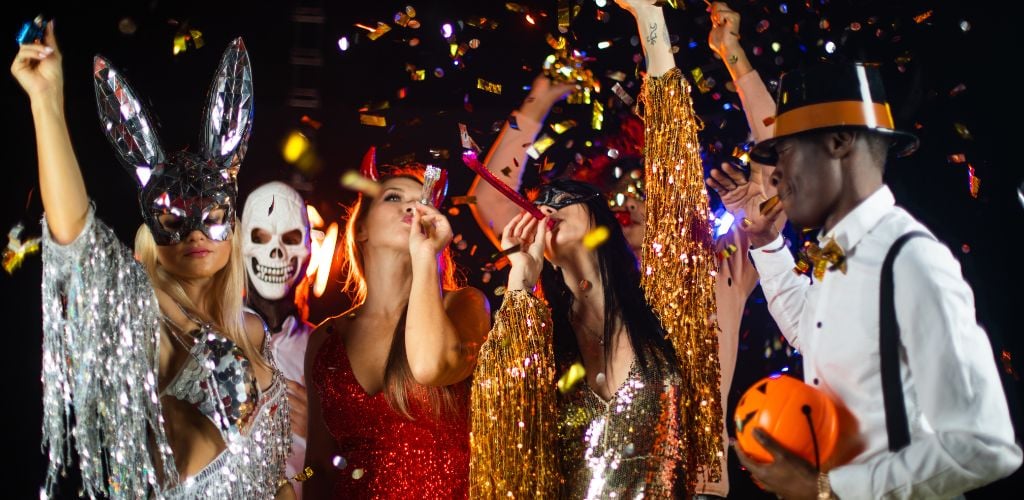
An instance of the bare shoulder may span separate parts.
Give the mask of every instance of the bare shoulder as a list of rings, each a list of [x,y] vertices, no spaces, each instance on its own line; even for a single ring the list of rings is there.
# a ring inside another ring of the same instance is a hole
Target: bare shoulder
[[[485,294],[480,290],[474,287],[466,286],[446,293],[444,297],[444,303],[447,310],[471,311],[476,310],[480,310],[489,315],[490,309],[489,303]]]
[[[356,308],[353,308],[343,313],[335,316],[329,317],[317,325],[313,330],[310,335],[306,350],[307,360],[315,356],[319,349],[323,344],[331,335],[342,334],[346,331],[351,321],[351,317]]]
[[[245,332],[250,343],[255,346],[262,347],[268,337],[266,324],[259,315],[247,311],[243,312]]]

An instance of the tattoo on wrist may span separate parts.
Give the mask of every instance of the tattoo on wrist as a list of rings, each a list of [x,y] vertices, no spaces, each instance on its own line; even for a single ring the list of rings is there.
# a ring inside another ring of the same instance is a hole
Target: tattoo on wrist
[[[649,27],[649,33],[647,37],[647,44],[651,45],[655,44],[657,40],[657,35],[658,23],[650,23],[648,27]]]

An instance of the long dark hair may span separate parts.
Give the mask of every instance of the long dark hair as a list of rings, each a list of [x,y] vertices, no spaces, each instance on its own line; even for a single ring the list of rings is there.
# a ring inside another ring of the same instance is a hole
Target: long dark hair
[[[662,324],[647,301],[640,284],[641,277],[637,259],[630,247],[617,220],[604,198],[594,186],[578,181],[561,179],[550,182],[551,187],[571,193],[587,196],[589,200],[582,202],[589,214],[592,227],[605,226],[609,231],[609,236],[605,242],[595,249],[604,296],[604,322],[603,341],[606,366],[611,357],[612,337],[620,323],[625,326],[639,366],[655,368],[659,376],[664,376],[679,365],[676,353],[668,341]],[[571,322],[573,295],[560,270],[546,261],[541,276],[541,288],[551,307],[554,325],[554,347],[559,364],[569,364],[579,357],[579,351]]]

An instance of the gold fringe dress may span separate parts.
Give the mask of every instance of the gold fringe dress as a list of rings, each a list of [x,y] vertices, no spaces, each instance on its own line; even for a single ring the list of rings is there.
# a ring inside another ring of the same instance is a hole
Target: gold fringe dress
[[[653,367],[632,365],[627,379],[606,402],[581,382],[561,396],[556,389],[557,370],[552,346],[553,326],[549,307],[527,291],[508,292],[478,358],[471,399],[470,497],[477,498],[659,498],[692,497],[699,472],[707,470],[714,479],[720,475],[719,458],[723,452],[720,432],[721,412],[714,275],[716,269],[708,205],[697,133],[701,125],[692,108],[689,85],[677,67],[661,77],[646,77],[641,96],[645,123],[645,174],[647,193],[647,223],[642,258],[642,284],[647,299],[658,315],[681,364],[670,376],[659,379]]]

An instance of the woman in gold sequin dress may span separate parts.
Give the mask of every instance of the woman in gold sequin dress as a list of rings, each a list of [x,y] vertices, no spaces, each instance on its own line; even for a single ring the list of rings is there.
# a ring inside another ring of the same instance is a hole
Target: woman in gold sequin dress
[[[645,122],[645,174],[648,190],[647,228],[642,259],[644,266],[639,272],[622,231],[598,190],[580,182],[556,181],[543,187],[535,202],[548,217],[542,222],[523,213],[504,228],[501,247],[521,246],[509,256],[512,264],[504,303],[480,355],[472,386],[470,492],[473,497],[672,498],[692,494],[698,472],[706,468],[715,476],[721,454],[719,389],[713,270],[715,265],[697,137],[698,123],[689,100],[689,86],[674,63],[662,10],[650,1],[619,1],[636,18],[648,66],[641,98]],[[609,230],[608,240],[593,251],[583,246],[583,236],[600,225]],[[575,385],[570,383],[576,362],[583,366],[586,375]],[[539,277],[546,304],[532,294]]]

